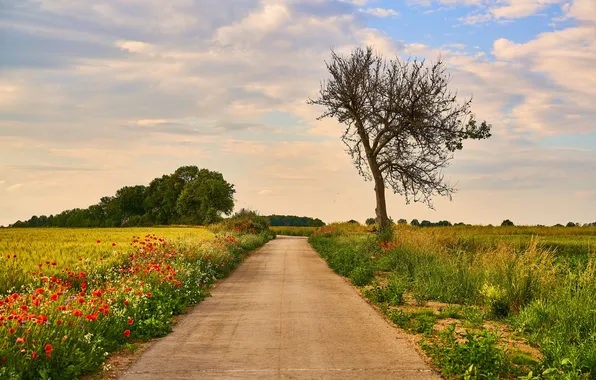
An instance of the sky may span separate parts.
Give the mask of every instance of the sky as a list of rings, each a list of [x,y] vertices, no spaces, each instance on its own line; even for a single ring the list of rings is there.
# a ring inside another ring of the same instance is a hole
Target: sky
[[[0,225],[90,205],[126,185],[145,184],[186,164],[218,171],[236,188],[236,208],[249,207],[265,214],[290,214],[317,217],[327,222],[374,217],[375,200],[373,184],[360,177],[340,141],[343,126],[333,119],[316,120],[323,110],[305,102],[317,96],[321,81],[328,77],[324,62],[330,58],[330,49],[346,54],[358,46],[371,45],[387,59],[413,57],[433,62],[442,56],[452,77],[450,88],[457,91],[461,100],[473,97],[472,110],[478,119],[493,124],[491,139],[466,143],[443,173],[459,190],[451,199],[435,198],[433,210],[420,203],[406,205],[404,199],[388,190],[388,214],[393,218],[496,224],[507,218],[518,224],[547,224],[596,221],[596,0],[219,0],[0,0]]]

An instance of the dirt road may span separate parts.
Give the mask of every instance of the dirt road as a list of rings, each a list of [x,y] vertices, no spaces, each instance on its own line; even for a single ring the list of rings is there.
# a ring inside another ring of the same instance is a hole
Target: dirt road
[[[122,376],[120,380],[173,379],[440,379],[420,357],[407,337],[392,327],[373,309],[366,303],[346,281],[331,271],[325,263],[308,244],[305,238],[280,236],[253,254],[227,279],[212,292],[213,297],[207,299],[199,305],[174,328],[174,332],[154,345]]]

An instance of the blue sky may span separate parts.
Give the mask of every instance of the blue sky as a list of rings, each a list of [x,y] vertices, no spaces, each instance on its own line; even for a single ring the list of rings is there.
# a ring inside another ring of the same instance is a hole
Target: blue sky
[[[459,189],[453,200],[435,199],[435,211],[420,204],[406,205],[401,196],[388,196],[389,214],[395,218],[462,221],[481,224],[498,224],[505,218],[521,224],[546,224],[596,221],[596,193],[596,2],[589,0],[230,0],[26,0],[17,2],[1,2],[0,25],[0,181],[0,226],[35,215],[57,213],[65,209],[88,206],[123,186],[146,183],[185,164],[221,171],[237,188],[237,207],[251,207],[265,213],[309,215],[329,222],[351,219],[363,220],[375,214],[373,186],[359,177],[339,138],[343,127],[333,120],[316,121],[321,110],[306,104],[307,98],[316,96],[320,81],[326,78],[324,60],[329,58],[329,48],[346,53],[358,46],[371,45],[386,58],[415,56],[432,61],[442,56],[453,78],[451,85],[463,98],[473,95],[473,112],[493,125],[493,137],[486,141],[468,143],[444,173]]]

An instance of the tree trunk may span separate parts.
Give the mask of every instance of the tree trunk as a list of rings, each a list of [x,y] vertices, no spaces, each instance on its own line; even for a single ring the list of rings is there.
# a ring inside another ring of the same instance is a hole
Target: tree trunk
[[[376,202],[376,221],[379,225],[379,229],[382,230],[390,226],[389,221],[387,214],[385,195],[385,187],[383,178],[381,173],[376,167],[375,169],[371,168],[375,184]]]

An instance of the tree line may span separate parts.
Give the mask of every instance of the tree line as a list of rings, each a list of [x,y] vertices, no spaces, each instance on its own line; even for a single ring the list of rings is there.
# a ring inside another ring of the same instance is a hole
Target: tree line
[[[99,202],[84,209],[78,208],[67,210],[55,215],[32,216],[29,220],[16,222],[9,227],[115,227],[183,224],[206,224],[215,222],[221,219],[223,214],[230,214],[234,207],[234,186],[226,181],[221,173],[204,169],[200,169],[196,166],[182,166],[173,173],[153,179],[148,185],[125,186],[118,190],[115,195],[102,197]]]
[[[320,227],[325,226],[325,223],[321,220],[317,218],[314,219],[310,217],[302,217],[291,215],[271,215],[267,217],[271,226],[284,226],[307,227]]]

